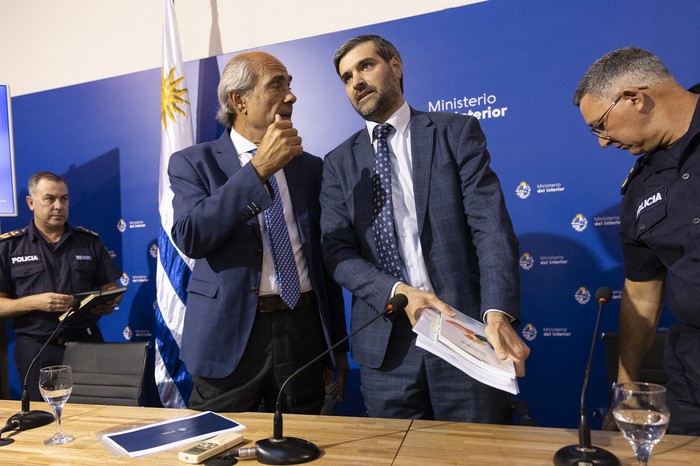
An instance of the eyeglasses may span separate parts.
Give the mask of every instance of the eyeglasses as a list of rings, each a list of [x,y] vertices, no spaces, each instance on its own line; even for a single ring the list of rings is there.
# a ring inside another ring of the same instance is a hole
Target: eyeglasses
[[[593,135],[599,138],[607,139],[607,118],[612,110],[615,106],[622,98],[623,94],[620,94],[612,103],[598,120],[591,126],[590,130]],[[648,89],[648,86],[641,86],[636,89],[641,90]]]

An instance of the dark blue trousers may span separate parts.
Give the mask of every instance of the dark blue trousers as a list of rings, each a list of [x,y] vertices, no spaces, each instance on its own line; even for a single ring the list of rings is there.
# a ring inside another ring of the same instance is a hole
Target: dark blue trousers
[[[667,393],[667,401],[671,416],[668,430],[669,434],[700,435],[700,329],[679,323],[671,327],[666,338],[664,353],[664,366],[669,379],[666,385]]]

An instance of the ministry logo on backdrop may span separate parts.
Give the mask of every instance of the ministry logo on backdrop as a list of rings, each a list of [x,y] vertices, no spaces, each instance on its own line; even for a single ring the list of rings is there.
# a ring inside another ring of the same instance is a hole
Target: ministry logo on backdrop
[[[524,181],[523,181],[516,187],[515,191],[516,195],[521,199],[526,199],[530,196],[531,192],[532,191],[530,186]]]
[[[583,305],[587,304],[590,300],[591,299],[591,295],[590,291],[586,288],[582,286],[576,291],[574,295],[574,299],[580,304]]]
[[[572,219],[571,224],[572,228],[579,233],[584,231],[587,227],[588,225],[588,221],[585,216],[579,213]]]
[[[562,255],[550,256],[540,256],[539,261],[539,265],[545,266],[550,265],[564,265],[568,264],[568,260]]]
[[[620,216],[593,216],[593,225],[596,227],[620,227]]]
[[[524,270],[529,270],[533,267],[535,262],[533,256],[526,252],[520,257],[519,262],[519,266]]]
[[[542,337],[571,337],[571,332],[568,328],[564,327],[543,327]]]
[[[564,185],[558,181],[554,183],[537,183],[535,192],[538,194],[542,194],[563,193],[566,189]],[[518,185],[515,190],[516,195],[523,200],[528,198],[532,192],[531,186],[525,181],[521,181]]]
[[[537,330],[534,326],[533,324],[529,323],[522,329],[521,333],[524,339],[528,341],[532,341],[536,338],[537,334]]]
[[[537,183],[536,188],[538,194],[561,193],[565,191],[565,186],[560,182],[553,183]]]
[[[505,117],[509,108],[498,101],[497,95],[484,93],[476,96],[455,96],[451,98],[443,99],[437,99],[434,101],[428,101],[427,106],[429,112],[452,112],[475,117],[480,120],[489,119],[496,119]]]

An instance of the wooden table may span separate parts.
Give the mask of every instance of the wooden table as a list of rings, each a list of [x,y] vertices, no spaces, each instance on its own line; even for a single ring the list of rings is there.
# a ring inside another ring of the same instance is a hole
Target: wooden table
[[[127,456],[113,456],[94,434],[110,431],[124,430],[136,426],[194,414],[196,411],[180,409],[125,407],[73,404],[69,401],[63,412],[62,423],[64,433],[76,437],[72,443],[56,446],[44,446],[43,440],[52,436],[55,430],[55,424],[17,433],[13,437],[14,443],[0,448],[0,464],[16,466],[117,465],[186,465],[177,460],[177,454],[183,447],[133,459]],[[318,416],[284,415],[284,433],[292,437],[300,437],[313,442],[324,451],[323,457],[312,464],[345,464],[390,465],[399,449],[411,422],[407,420],[356,418],[339,416]],[[246,426],[247,430],[242,431],[246,442],[238,447],[251,446],[258,440],[270,437],[272,433],[272,415],[267,413],[230,413],[225,416]],[[5,420],[18,411],[20,405],[18,401],[0,400],[0,423],[4,424]],[[46,403],[32,402],[32,409],[48,409]],[[239,465],[259,464],[255,460],[240,460]]]
[[[412,424],[393,464],[403,466],[424,464],[441,465],[551,465],[554,454],[562,447],[578,443],[578,431],[574,429],[489,425],[415,420]],[[650,457],[649,466],[666,466],[700,465],[700,437],[667,435],[655,447]],[[638,465],[629,444],[619,432],[592,431],[592,444],[605,449],[616,455],[623,465]]]
[[[551,465],[554,453],[562,446],[578,443],[576,430],[511,426],[498,426],[447,422],[323,416],[284,415],[284,434],[312,441],[323,451],[323,456],[310,465],[431,465]],[[58,446],[44,446],[42,441],[54,433],[54,424],[12,435],[15,442],[0,449],[0,464],[29,466],[100,465],[185,465],[177,460],[177,453],[181,448],[133,459],[126,456],[115,456],[104,447],[95,434],[123,429],[193,414],[191,410],[81,405],[69,402],[64,410],[63,430],[76,438],[72,443]],[[700,438],[668,435],[655,447],[649,465],[700,465]],[[226,416],[248,427],[242,432],[246,440],[241,446],[252,446],[255,441],[269,437],[272,432],[272,415],[263,413],[231,413]],[[619,433],[593,431],[593,443],[615,453],[624,465],[636,465],[630,446]],[[0,400],[0,424],[19,409],[19,401]],[[240,460],[238,465],[258,465],[256,460]],[[34,402],[33,409],[45,409],[47,404]]]

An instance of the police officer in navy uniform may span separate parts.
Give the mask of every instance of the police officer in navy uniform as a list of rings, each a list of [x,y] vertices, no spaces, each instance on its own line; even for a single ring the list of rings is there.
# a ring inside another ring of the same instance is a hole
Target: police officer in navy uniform
[[[700,106],[697,85],[687,91],[679,85],[659,58],[643,49],[629,47],[611,52],[594,63],[582,79],[574,96],[574,103],[580,107],[581,114],[602,147],[614,146],[640,156],[622,187],[621,232],[625,279],[620,311],[620,344],[618,382],[638,380],[643,359],[654,340],[665,296],[677,320],[667,334],[663,363],[668,377],[666,388],[671,417],[668,432],[675,434],[700,435]],[[608,418],[605,427],[614,427]]]
[[[60,315],[66,311],[75,293],[116,288],[120,272],[97,234],[81,227],[72,227],[67,224],[69,200],[67,184],[63,178],[50,172],[39,172],[31,175],[28,184],[27,204],[35,216],[28,227],[0,235],[0,318],[12,317],[16,337],[15,362],[22,382],[32,360],[58,325]],[[62,363],[65,341],[103,341],[97,322],[101,316],[113,312],[118,303],[117,299],[97,307],[86,315],[74,315],[66,319],[62,327],[37,360],[28,379],[30,400],[42,400],[38,388],[39,368]]]

